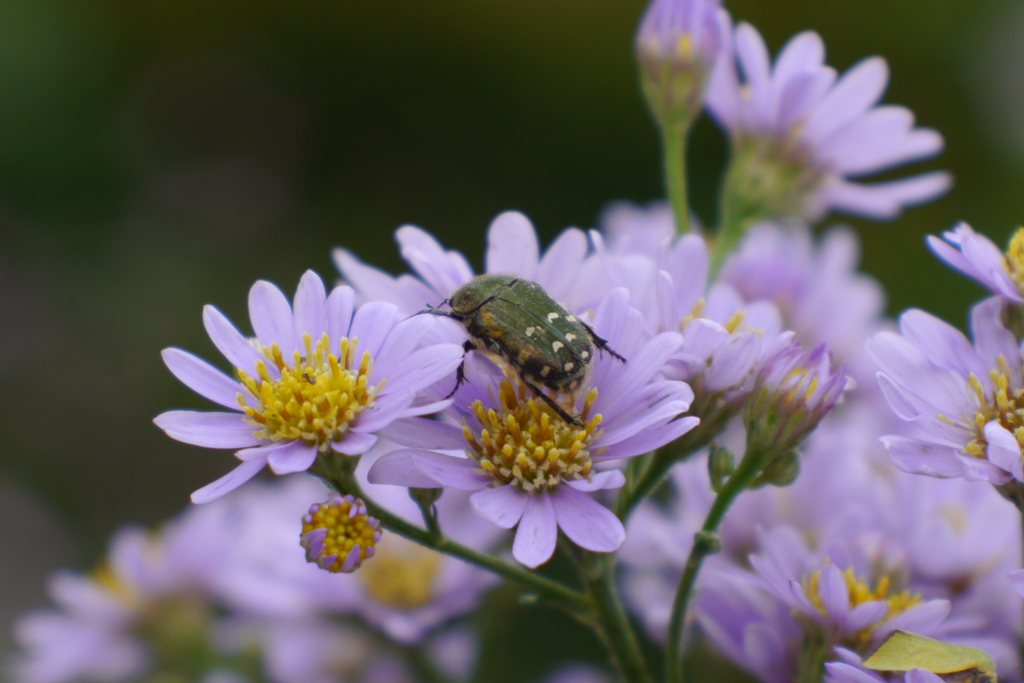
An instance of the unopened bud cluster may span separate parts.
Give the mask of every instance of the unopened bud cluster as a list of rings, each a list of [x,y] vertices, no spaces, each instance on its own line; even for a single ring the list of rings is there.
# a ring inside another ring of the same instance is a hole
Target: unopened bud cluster
[[[302,534],[299,541],[306,550],[307,562],[315,563],[322,569],[335,573],[350,573],[359,568],[364,560],[373,556],[376,544],[381,538],[381,524],[376,518],[369,516],[364,502],[350,495],[334,495],[325,503],[314,504],[303,518]]]

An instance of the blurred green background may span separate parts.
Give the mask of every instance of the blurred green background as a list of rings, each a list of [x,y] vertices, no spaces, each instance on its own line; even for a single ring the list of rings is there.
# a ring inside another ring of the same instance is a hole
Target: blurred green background
[[[514,207],[530,215],[546,241],[566,226],[590,227],[609,200],[650,201],[661,196],[657,137],[638,94],[630,43],[642,0],[394,0],[383,2],[244,0],[3,0],[0,4],[0,429],[0,651],[11,615],[42,601],[43,573],[58,565],[89,567],[116,526],[129,520],[152,524],[184,507],[190,492],[230,468],[228,454],[180,445],[162,436],[150,419],[168,407],[208,407],[164,370],[158,350],[174,344],[217,359],[200,321],[201,305],[214,302],[244,327],[247,289],[256,278],[269,278],[291,292],[306,267],[333,278],[329,249],[339,244],[392,271],[403,269],[390,234],[403,222],[421,225],[480,264],[486,224],[497,212]],[[906,105],[948,140],[945,155],[912,169],[948,168],[957,176],[949,196],[886,224],[830,217],[854,225],[864,238],[864,265],[889,291],[889,311],[920,305],[959,325],[982,290],[935,263],[922,240],[964,218],[1002,243],[1024,217],[1024,3],[999,0],[777,0],[728,2],[734,17],[755,23],[775,52],[797,30],[816,29],[825,38],[831,64],[843,70],[867,54],[888,57],[893,79],[885,101]],[[692,201],[705,220],[712,220],[726,143],[706,119],[698,125],[691,152]],[[537,673],[528,661],[501,681]],[[586,639],[570,648],[578,656],[596,649]],[[506,630],[537,617],[510,615]]]

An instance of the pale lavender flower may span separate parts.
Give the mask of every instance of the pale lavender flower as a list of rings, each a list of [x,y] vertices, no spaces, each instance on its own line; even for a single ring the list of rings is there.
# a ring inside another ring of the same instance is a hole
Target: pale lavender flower
[[[542,255],[536,231],[527,217],[520,213],[510,211],[497,215],[488,228],[484,273],[510,273],[537,282],[556,300],[563,303],[569,310],[577,313],[599,301],[607,289],[594,293],[591,281],[600,268],[588,256],[589,249],[586,233],[573,227],[561,233]],[[465,257],[459,252],[446,250],[433,236],[418,227],[407,225],[398,229],[395,234],[402,256],[415,273],[395,277],[362,262],[346,249],[336,248],[332,254],[343,280],[355,289],[359,301],[386,301],[395,304],[402,312],[411,315],[429,306],[439,306],[453,291],[473,278],[475,274]]]
[[[547,677],[543,679],[543,683],[608,683],[612,680],[607,673],[591,665],[579,664],[569,664],[558,668]]]
[[[652,0],[643,14],[635,40],[635,50],[640,66],[643,89],[652,113],[662,126],[686,125],[699,113],[710,73],[726,40],[731,24],[728,14],[720,8],[720,0]]]
[[[1004,327],[1001,317],[1002,300],[995,296],[976,305],[970,314],[974,345],[957,329],[920,310],[909,310],[900,317],[900,333],[882,332],[869,341],[869,351],[880,365],[879,382],[893,413],[913,426],[910,435],[890,435],[882,439],[895,465],[905,471],[937,477],[960,477],[1003,485],[1014,479],[1024,481],[1017,409],[1024,403],[1021,352],[1012,333]]]
[[[135,678],[153,665],[150,636],[143,636],[143,630],[159,638],[161,621],[166,615],[189,616],[198,629],[204,629],[210,615],[209,592],[223,556],[216,552],[219,540],[186,517],[169,525],[156,537],[139,528],[124,528],[112,538],[105,565],[92,576],[62,571],[50,577],[49,592],[57,607],[33,611],[21,617],[15,624],[15,637],[22,649],[16,656],[10,673],[16,683],[60,683],[83,680],[127,681]]]
[[[837,648],[836,653],[842,661],[830,662],[825,664],[828,674],[825,678],[825,683],[889,683],[886,679],[876,672],[861,667],[862,658],[855,653],[844,648]],[[906,672],[900,679],[904,683],[943,683],[944,679],[933,673],[919,668],[915,668]]]
[[[928,235],[928,245],[935,254],[949,265],[984,285],[995,294],[1003,296],[1016,303],[1024,303],[1022,288],[1024,284],[1024,230],[1018,230],[1011,239],[1009,248],[1005,256],[989,238],[976,232],[966,223],[960,222],[951,230],[943,233],[942,238]]]
[[[732,138],[734,172],[762,180],[745,188],[740,182],[737,191],[762,194],[743,197],[763,218],[804,217],[816,220],[833,208],[875,218],[892,218],[905,206],[931,200],[949,189],[950,177],[944,172],[927,173],[905,179],[867,184],[850,180],[939,153],[944,141],[935,130],[914,127],[914,115],[906,108],[889,105],[877,106],[889,78],[887,63],[879,57],[863,60],[838,79],[835,70],[824,64],[825,49],[819,34],[805,31],[790,40],[773,63],[757,29],[743,22],[738,25],[713,72],[708,90],[707,107]]]
[[[875,643],[896,628],[927,634],[932,633],[950,612],[950,601],[942,599],[921,601],[919,596],[906,589],[893,589],[887,572],[900,557],[896,555],[885,556],[884,548],[860,547],[848,549],[837,544],[832,546],[825,557],[807,548],[797,530],[779,525],[762,540],[762,554],[749,557],[752,565],[764,581],[767,588],[799,616],[817,624],[837,642],[847,642],[856,639],[861,632],[869,631]],[[872,573],[878,573],[879,569],[883,572],[881,577],[872,579]]]
[[[202,317],[212,341],[236,369],[237,380],[181,349],[167,348],[162,355],[171,372],[194,391],[234,412],[169,411],[157,417],[155,423],[174,439],[202,447],[235,449],[241,464],[225,476],[193,493],[192,502],[207,503],[240,486],[267,465],[278,475],[308,470],[318,457],[353,456],[367,452],[377,441],[377,433],[396,419],[438,411],[445,403],[423,403],[417,393],[453,372],[462,360],[462,348],[453,344],[430,344],[425,341],[435,322],[429,315],[408,319],[393,305],[382,302],[355,307],[353,289],[339,286],[328,295],[319,276],[308,270],[298,286],[293,307],[277,287],[266,281],[256,282],[249,294],[249,310],[256,338],[246,338],[215,307],[207,306]]]
[[[576,396],[563,397],[566,409],[581,416],[582,427],[565,422],[519,383],[513,371],[506,375],[488,359],[469,357],[466,382],[455,396],[455,402],[446,412],[461,428],[450,423],[430,425],[430,432],[410,433],[402,443],[414,447],[385,455],[370,469],[369,481],[419,488],[444,487],[476,492],[470,497],[475,512],[502,528],[518,527],[513,547],[514,558],[533,569],[552,557],[559,527],[575,544],[595,552],[612,552],[620,546],[626,533],[617,517],[586,493],[621,486],[625,477],[617,470],[594,473],[593,465],[646,453],[676,439],[696,425],[696,418],[676,418],[687,410],[694,394],[686,383],[659,378],[661,369],[683,341],[677,333],[664,333],[649,339],[643,336],[641,314],[629,307],[629,293],[617,289],[599,305],[593,321],[594,330],[629,361],[623,364],[607,355],[595,359],[588,383]]]

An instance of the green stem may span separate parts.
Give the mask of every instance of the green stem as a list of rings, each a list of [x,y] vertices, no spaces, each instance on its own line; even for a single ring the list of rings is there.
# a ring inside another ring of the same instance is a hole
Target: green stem
[[[362,499],[371,515],[379,519],[384,528],[421,545],[458,558],[551,597],[581,608],[591,608],[591,600],[587,595],[517,565],[513,565],[493,556],[460,544],[440,534],[439,529],[436,535],[411,523],[387,510],[365,495],[354,475],[354,465],[335,469],[327,480],[340,491]]]
[[[798,683],[820,683],[824,673],[824,664],[834,649],[819,629],[811,627],[799,660]]]
[[[625,683],[651,683],[651,678],[630,621],[619,597],[615,582],[615,556],[611,554],[597,554],[585,551],[581,575],[592,602],[597,631],[607,646],[613,664]]]
[[[667,193],[674,215],[678,234],[682,235],[689,231],[689,214],[687,188],[686,155],[686,144],[689,125],[674,124],[662,126],[662,138],[664,177]]]
[[[696,580],[704,559],[721,549],[717,531],[728,509],[737,496],[753,481],[761,467],[761,458],[749,450],[735,472],[728,479],[716,497],[700,532],[695,535],[694,543],[684,568],[675,596],[668,628],[668,637],[666,647],[666,683],[683,683],[683,660],[682,645],[686,614]]]

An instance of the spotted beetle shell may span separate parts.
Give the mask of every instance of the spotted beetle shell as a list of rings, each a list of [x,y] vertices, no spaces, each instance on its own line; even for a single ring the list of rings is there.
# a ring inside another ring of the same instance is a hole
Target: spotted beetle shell
[[[533,281],[507,274],[486,274],[475,278],[455,291],[449,301],[452,311],[450,316],[462,322],[475,345],[501,356],[514,366],[526,379],[555,390],[575,391],[585,378],[593,359],[594,345],[589,329],[547,294],[541,286]]]

